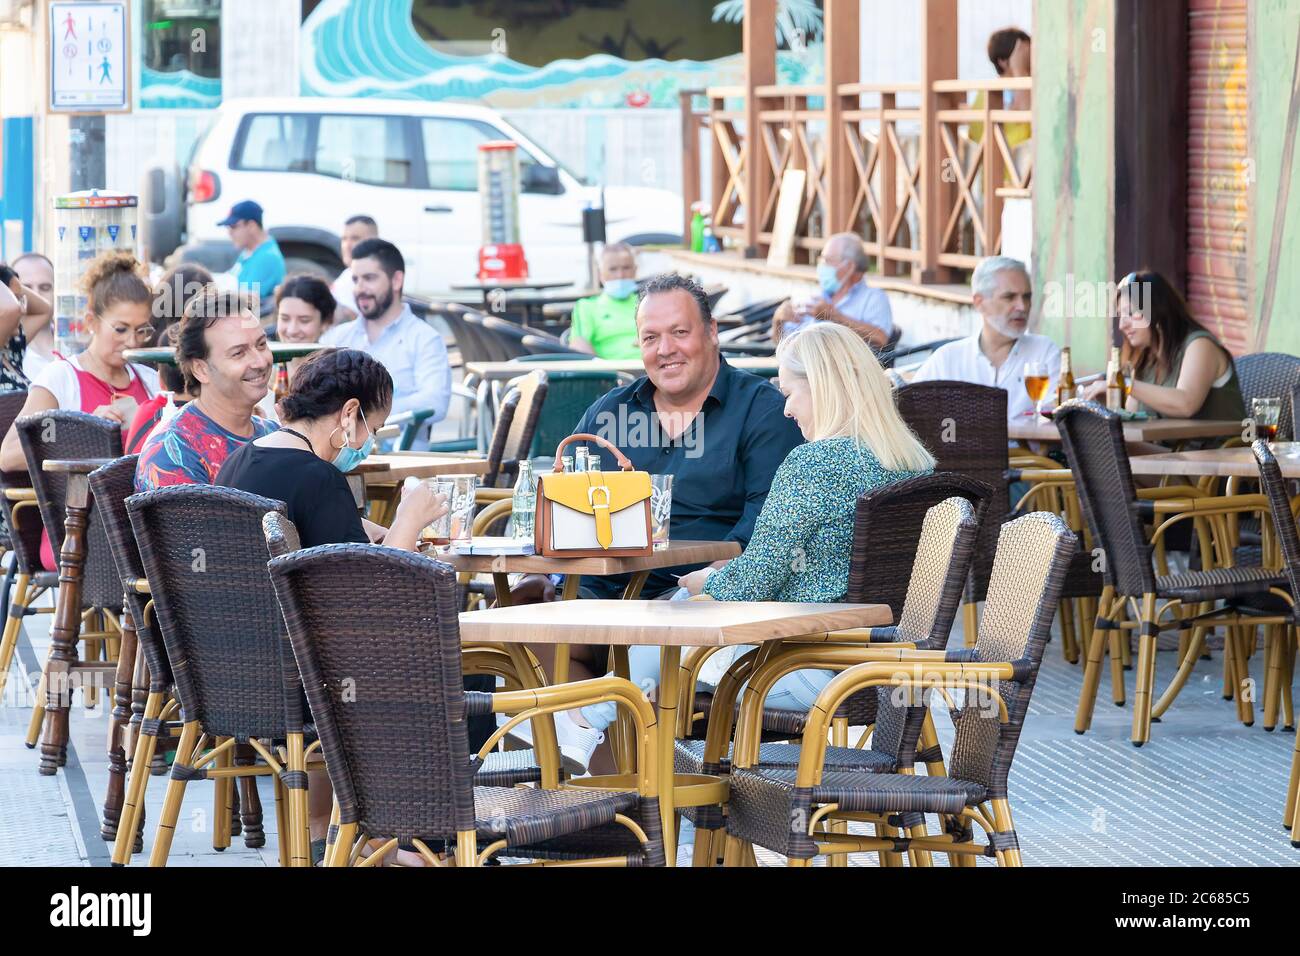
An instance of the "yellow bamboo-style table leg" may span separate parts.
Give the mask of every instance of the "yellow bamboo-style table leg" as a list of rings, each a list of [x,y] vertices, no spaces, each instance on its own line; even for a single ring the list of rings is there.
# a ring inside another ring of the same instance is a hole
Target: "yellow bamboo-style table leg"
[[[681,648],[675,645],[662,646],[657,704],[659,760],[660,802],[666,865],[675,868],[677,858],[675,801],[674,796],[674,763],[675,735],[680,679],[679,671]]]

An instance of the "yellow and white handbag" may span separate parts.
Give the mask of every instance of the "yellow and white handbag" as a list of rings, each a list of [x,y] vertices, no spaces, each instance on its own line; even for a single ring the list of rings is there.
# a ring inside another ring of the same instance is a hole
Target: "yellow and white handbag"
[[[648,556],[652,553],[651,506],[651,479],[648,473],[633,470],[632,464],[614,445],[594,435],[576,434],[564,439],[556,449],[554,471],[538,478],[534,553],[548,557],[625,557]],[[562,463],[563,448],[575,441],[593,442],[611,451],[619,465],[619,472],[592,471],[564,473]]]

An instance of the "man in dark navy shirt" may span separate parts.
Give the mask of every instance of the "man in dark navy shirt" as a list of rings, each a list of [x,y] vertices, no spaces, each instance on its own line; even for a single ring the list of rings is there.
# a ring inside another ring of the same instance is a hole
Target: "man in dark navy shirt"
[[[631,384],[609,392],[587,410],[575,431],[597,435],[618,447],[639,471],[673,475],[670,539],[748,542],[776,471],[790,450],[804,440],[796,423],[784,416],[784,398],[767,380],[728,365],[720,354],[716,325],[703,289],[690,278],[669,274],[652,278],[643,288],[636,316],[640,349],[647,374]],[[642,595],[651,599],[676,588],[676,577],[698,568],[699,564],[656,571],[648,577]],[[625,578],[587,578],[581,584],[597,597],[618,597],[624,588]],[[602,469],[616,469],[612,454],[588,442],[591,453],[600,453]]]

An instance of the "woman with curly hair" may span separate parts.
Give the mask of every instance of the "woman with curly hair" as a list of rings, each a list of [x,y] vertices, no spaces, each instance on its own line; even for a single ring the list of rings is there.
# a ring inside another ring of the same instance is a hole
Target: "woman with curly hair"
[[[56,409],[75,410],[114,420],[125,426],[132,422],[136,409],[159,391],[158,372],[145,366],[125,361],[124,351],[149,345],[155,332],[151,323],[152,290],[143,278],[143,265],[126,251],[104,254],[92,262],[81,283],[88,298],[85,324],[91,338],[84,352],[68,357],[58,356],[41,370],[33,382],[20,416]],[[12,426],[0,446],[0,470],[24,471],[27,465],[16,431]]]

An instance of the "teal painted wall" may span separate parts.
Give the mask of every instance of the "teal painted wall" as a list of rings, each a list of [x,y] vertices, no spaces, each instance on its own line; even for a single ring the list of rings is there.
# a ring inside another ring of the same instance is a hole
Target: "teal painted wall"
[[[1251,145],[1255,177],[1251,234],[1253,277],[1253,307],[1258,347],[1300,355],[1300,148],[1293,143],[1293,155],[1287,169],[1283,167],[1288,128],[1288,114],[1297,90],[1297,42],[1300,37],[1300,5],[1294,0],[1253,0],[1251,4],[1250,69]],[[1270,293],[1272,305],[1267,316],[1263,313]],[[1290,190],[1283,209],[1283,192]]]
[[[1104,290],[1113,277],[1114,115],[1112,50],[1115,9],[1113,0],[1037,0],[1034,11],[1035,145],[1033,270],[1035,295],[1043,333],[1072,348],[1077,369],[1092,371],[1104,367],[1108,342],[1108,302]]]

